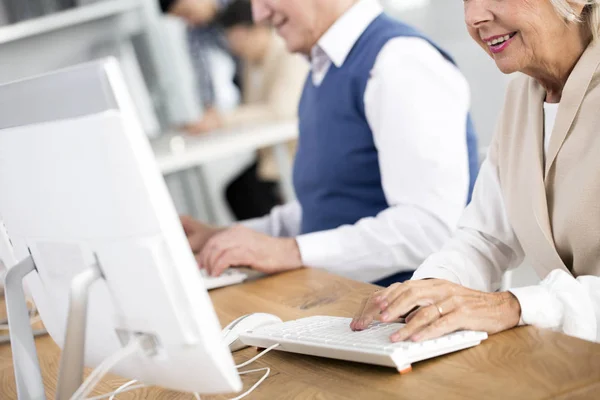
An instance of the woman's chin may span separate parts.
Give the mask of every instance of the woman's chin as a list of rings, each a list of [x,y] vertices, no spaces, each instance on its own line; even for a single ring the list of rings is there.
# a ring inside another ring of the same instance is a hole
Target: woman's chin
[[[499,70],[504,74],[511,74],[519,71],[519,69],[514,63],[509,61],[510,60],[495,60],[496,65]]]

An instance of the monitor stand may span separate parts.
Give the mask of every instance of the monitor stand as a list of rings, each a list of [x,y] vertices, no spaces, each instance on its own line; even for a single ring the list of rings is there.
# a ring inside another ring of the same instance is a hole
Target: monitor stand
[[[37,270],[33,257],[29,256],[8,270],[5,277],[5,296],[18,399],[46,400],[41,372],[23,286],[23,280],[28,274]],[[69,400],[83,382],[85,339],[89,290],[92,284],[102,276],[99,266],[95,264],[74,277],[71,284],[68,316],[63,349],[61,357],[59,376],[56,396],[56,400]]]

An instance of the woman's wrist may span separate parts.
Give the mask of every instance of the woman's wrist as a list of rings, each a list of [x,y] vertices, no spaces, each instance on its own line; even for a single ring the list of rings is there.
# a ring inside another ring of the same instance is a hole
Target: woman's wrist
[[[506,302],[507,306],[507,314],[506,312],[507,321],[510,326],[510,328],[515,327],[521,324],[521,307],[520,303],[518,299],[514,294],[509,291],[501,292],[500,295],[502,295]]]

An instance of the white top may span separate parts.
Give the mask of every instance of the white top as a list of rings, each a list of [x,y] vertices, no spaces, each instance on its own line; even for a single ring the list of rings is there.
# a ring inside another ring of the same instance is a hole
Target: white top
[[[498,289],[504,272],[519,265],[524,259],[524,254],[519,242],[512,229],[505,209],[498,176],[498,167],[487,159],[483,164],[478,177],[472,201],[465,211],[460,222],[458,231],[452,240],[446,244],[442,251],[429,257],[414,274],[413,279],[434,278],[445,279],[475,289],[485,291],[493,291]],[[567,334],[593,341],[600,341],[600,278],[595,276],[582,276],[575,278],[563,270],[554,270],[538,285],[510,290],[519,300],[522,312],[521,323],[559,330]],[[546,153],[559,104],[545,104],[545,153]]]
[[[321,267],[349,278],[364,281],[374,281],[400,271],[413,270],[431,253],[439,250],[455,229],[466,202],[469,179],[468,158],[465,131],[470,99],[468,84],[456,67],[443,58],[437,50],[424,40],[416,38],[396,38],[389,41],[380,52],[367,85],[364,98],[367,121],[372,131],[378,152],[383,188],[389,208],[373,218],[365,218],[353,225],[297,237],[303,263],[308,266]],[[311,65],[315,85],[320,84],[331,65],[341,67],[353,46],[368,26],[382,11],[377,0],[361,0],[346,13],[326,32],[312,51]],[[246,222],[249,227],[274,236],[297,236],[300,230],[301,208],[297,202],[274,208],[269,216]]]

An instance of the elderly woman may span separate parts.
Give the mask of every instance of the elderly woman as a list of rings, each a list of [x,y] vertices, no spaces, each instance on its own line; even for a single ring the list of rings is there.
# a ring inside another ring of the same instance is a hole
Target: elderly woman
[[[355,330],[365,329],[373,319],[392,322],[406,315],[406,326],[391,336],[392,341],[431,339],[459,329],[479,330],[494,333],[525,324],[554,329],[588,340],[600,341],[600,39],[600,0],[464,0],[465,18],[471,36],[494,60],[503,73],[524,73],[510,83],[502,116],[487,159],[482,167],[475,189],[473,201],[463,215],[459,230],[442,251],[428,258],[419,268],[410,282],[393,285],[375,293],[366,299],[350,325]],[[503,273],[525,261],[532,265],[542,280],[539,285],[497,292]]]

